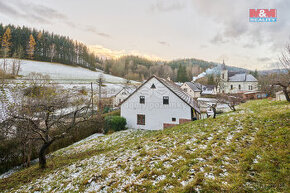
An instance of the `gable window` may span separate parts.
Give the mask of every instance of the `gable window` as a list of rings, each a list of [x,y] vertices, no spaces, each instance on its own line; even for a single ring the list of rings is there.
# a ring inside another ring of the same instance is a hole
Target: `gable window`
[[[145,104],[145,96],[140,96],[140,104]]]
[[[169,97],[167,96],[163,96],[163,104],[169,104]]]
[[[231,90],[233,90],[233,85],[231,85]]]
[[[172,118],[172,122],[176,122],[176,118]]]
[[[151,86],[151,89],[155,89],[156,87],[153,83]]]
[[[139,114],[137,114],[137,125],[145,125],[145,115]]]
[[[241,85],[239,85],[239,90],[241,90]]]
[[[187,92],[187,88],[184,88],[184,91]]]

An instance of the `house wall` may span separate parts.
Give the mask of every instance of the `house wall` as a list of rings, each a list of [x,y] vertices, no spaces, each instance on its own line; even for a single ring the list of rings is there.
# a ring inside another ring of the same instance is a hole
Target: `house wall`
[[[179,120],[186,119],[191,121],[191,107],[183,101],[166,87],[155,78],[153,78],[145,84],[136,92],[121,105],[121,116],[127,119],[127,127],[137,129],[156,130],[163,129],[164,124],[179,124]],[[137,125],[137,114],[141,114],[145,115],[145,125]],[[169,96],[169,105],[163,105],[163,96]],[[139,104],[140,96],[145,96],[145,104]],[[153,82],[157,89],[152,89],[150,88]],[[172,118],[176,118],[175,122],[172,121]]]
[[[200,97],[200,93],[202,92],[197,92],[192,90],[185,82],[181,87],[182,91],[183,90],[192,97],[195,98],[199,98]]]
[[[122,89],[114,98],[113,103],[114,106],[117,106],[129,96],[129,94],[126,90]]]
[[[228,93],[232,94],[244,92],[253,91],[258,91],[258,82],[222,82],[220,87],[218,89],[221,94],[224,90],[224,93]],[[249,86],[251,85],[252,86],[252,90],[249,90]],[[231,89],[231,85],[233,85],[233,89]],[[239,85],[241,85],[241,89],[239,89]]]
[[[276,100],[278,101],[282,101],[286,100],[286,96],[282,93],[276,93]]]

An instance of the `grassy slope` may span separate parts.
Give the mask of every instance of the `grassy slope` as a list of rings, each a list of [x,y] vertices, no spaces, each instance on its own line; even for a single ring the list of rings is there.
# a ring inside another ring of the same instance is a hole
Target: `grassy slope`
[[[186,124],[162,131],[129,131],[119,132],[83,143],[65,148],[55,152],[49,160],[49,167],[44,171],[39,170],[36,166],[18,172],[6,179],[0,181],[0,190],[12,192],[17,190],[21,192],[42,191],[95,191],[99,192],[124,191],[132,191],[141,192],[145,191],[156,192],[193,192],[197,190],[204,192],[219,192],[223,191],[238,192],[287,192],[289,188],[290,173],[289,168],[290,105],[286,102],[272,102],[266,100],[262,101],[252,101],[242,105],[237,112],[222,115],[215,120],[211,119],[201,120]]]

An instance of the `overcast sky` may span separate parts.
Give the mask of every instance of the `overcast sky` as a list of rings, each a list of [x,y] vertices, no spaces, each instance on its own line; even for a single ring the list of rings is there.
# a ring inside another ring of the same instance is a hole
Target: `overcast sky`
[[[4,24],[12,24],[37,28],[64,35],[80,41],[100,52],[105,52],[110,55],[133,54],[138,54],[154,58],[170,59],[185,58],[197,58],[221,63],[224,58],[227,65],[242,67],[250,69],[266,69],[275,68],[280,53],[290,39],[290,0],[284,0],[8,0],[0,0],[0,22]],[[249,23],[249,12],[250,8],[262,8],[277,9],[278,23]]]

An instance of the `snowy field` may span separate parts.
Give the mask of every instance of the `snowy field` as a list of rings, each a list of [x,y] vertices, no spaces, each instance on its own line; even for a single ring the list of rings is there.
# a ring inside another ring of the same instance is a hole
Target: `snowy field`
[[[102,73],[104,76],[104,78],[106,82],[117,83],[124,83],[125,80],[122,78],[106,74],[104,74],[100,71],[96,72],[85,68],[80,67],[76,67],[57,63],[42,62],[36,61],[23,60],[22,63],[21,68],[20,75],[27,76],[29,73],[34,72],[41,73],[47,75],[49,75],[51,79],[64,80],[62,81],[73,82],[89,82],[96,81],[96,80]],[[0,62],[1,64],[1,59]]]

